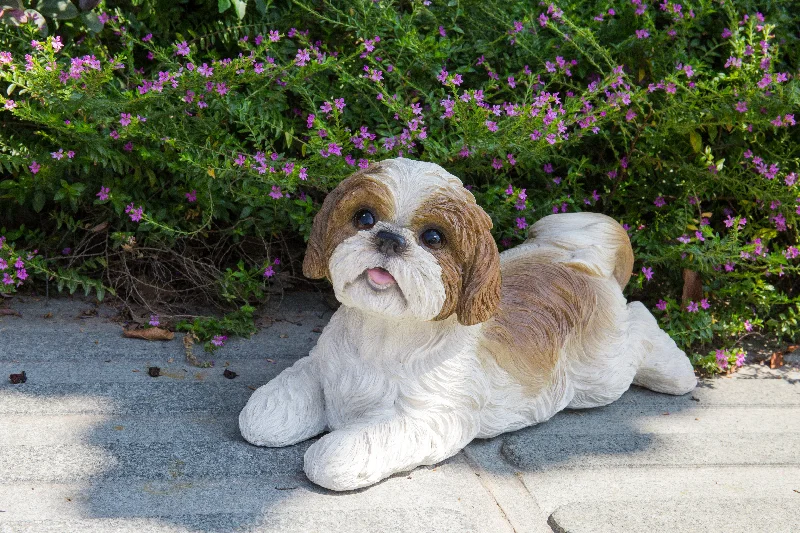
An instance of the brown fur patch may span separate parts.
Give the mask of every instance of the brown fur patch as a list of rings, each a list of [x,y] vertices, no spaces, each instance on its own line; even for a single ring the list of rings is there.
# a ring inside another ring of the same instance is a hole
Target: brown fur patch
[[[533,252],[504,261],[502,265],[502,288],[501,301],[495,317],[484,325],[481,346],[500,366],[525,386],[535,391],[547,384],[558,360],[560,350],[571,335],[580,335],[589,325],[597,305],[598,294],[593,286],[595,281],[589,276],[563,264],[555,263],[544,252]]]
[[[377,221],[394,219],[394,206],[390,189],[371,175],[381,170],[378,163],[355,173],[341,182],[325,199],[321,208],[315,217],[303,264],[303,272],[306,277],[317,279],[330,276],[328,262],[335,248],[343,241],[358,232],[353,222],[356,212],[362,209],[371,209],[376,216]]]
[[[436,320],[444,319],[456,313],[459,323],[466,325],[474,325],[488,320],[494,313],[500,300],[500,272],[499,253],[490,232],[492,225],[490,217],[478,206],[470,193],[464,189],[452,189],[437,193],[426,199],[414,214],[411,225],[413,231],[420,234],[427,229],[434,228],[442,232],[446,243],[440,250],[430,250],[442,269],[442,281],[445,287],[446,299]]]

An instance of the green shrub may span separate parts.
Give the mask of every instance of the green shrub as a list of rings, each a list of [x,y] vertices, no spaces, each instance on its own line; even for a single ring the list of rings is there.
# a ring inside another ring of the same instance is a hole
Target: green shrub
[[[357,167],[383,158],[405,156],[437,162],[461,178],[492,217],[501,250],[523,241],[526,227],[551,212],[590,210],[610,214],[627,227],[637,256],[636,273],[626,293],[649,304],[664,328],[706,371],[719,371],[740,359],[733,349],[744,336],[761,333],[791,338],[797,334],[800,189],[796,183],[799,139],[793,114],[799,103],[797,22],[791,0],[770,2],[758,13],[754,2],[697,0],[682,2],[563,1],[552,4],[502,1],[296,1],[287,7],[241,0],[198,5],[138,0],[112,10],[100,6],[75,17],[32,18],[33,23],[0,25],[3,126],[0,135],[0,223],[8,240],[0,253],[6,262],[20,260],[34,276],[56,278],[72,291],[79,286],[110,290],[123,297],[174,304],[193,294],[243,305],[263,296],[275,278],[290,283],[314,215],[326,193]],[[691,301],[681,301],[684,270],[698,273],[703,285]],[[13,290],[23,279],[9,266],[2,290]]]

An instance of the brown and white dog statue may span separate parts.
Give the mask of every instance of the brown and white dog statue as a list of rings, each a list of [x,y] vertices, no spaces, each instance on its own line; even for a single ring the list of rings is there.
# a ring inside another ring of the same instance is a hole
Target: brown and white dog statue
[[[341,304],[310,353],[254,392],[238,419],[243,437],[254,445],[276,447],[294,444],[329,431],[304,454],[304,471],[313,482],[333,490],[349,490],[371,485],[393,474],[441,461],[456,454],[474,438],[487,438],[545,421],[561,410],[602,406],[615,401],[633,384],[669,394],[681,395],[693,389],[697,382],[689,360],[640,302],[627,303],[622,291],[632,272],[633,252],[626,231],[610,217],[592,213],[550,215],[533,224],[526,242],[500,254],[490,233],[492,222],[460,180],[434,164],[399,158],[380,162],[347,178],[329,194],[315,219],[302,270],[310,278],[329,278]]]

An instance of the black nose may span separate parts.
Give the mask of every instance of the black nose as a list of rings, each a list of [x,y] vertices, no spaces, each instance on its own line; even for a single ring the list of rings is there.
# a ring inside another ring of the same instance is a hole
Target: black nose
[[[378,250],[387,255],[398,255],[407,249],[407,243],[404,237],[398,234],[388,231],[382,230],[377,232],[376,237],[376,243]]]

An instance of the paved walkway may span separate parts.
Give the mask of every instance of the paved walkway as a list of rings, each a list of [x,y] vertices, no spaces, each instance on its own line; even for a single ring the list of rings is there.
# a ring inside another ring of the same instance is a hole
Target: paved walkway
[[[114,310],[103,306],[96,317],[77,318],[90,304],[79,300],[16,298],[12,305],[23,317],[0,316],[0,532],[195,532],[238,531],[281,532],[605,532],[800,532],[800,368],[769,371],[754,365],[734,377],[704,381],[693,394],[676,398],[634,387],[610,407],[561,413],[545,424],[487,441],[475,441],[464,452],[436,467],[421,468],[354,493],[336,494],[311,485],[302,474],[302,456],[309,443],[281,449],[256,448],[244,442],[238,434],[237,415],[252,391],[308,352],[332,313],[315,294],[298,294],[272,304],[272,316],[280,318],[249,340],[234,340],[214,355],[215,368],[197,368],[186,364],[181,339],[160,343],[121,338],[121,326],[108,320]],[[6,376],[25,370],[29,380],[12,386]],[[161,366],[164,375],[155,379],[146,374],[149,366]],[[240,375],[231,381],[221,376],[226,365]]]

